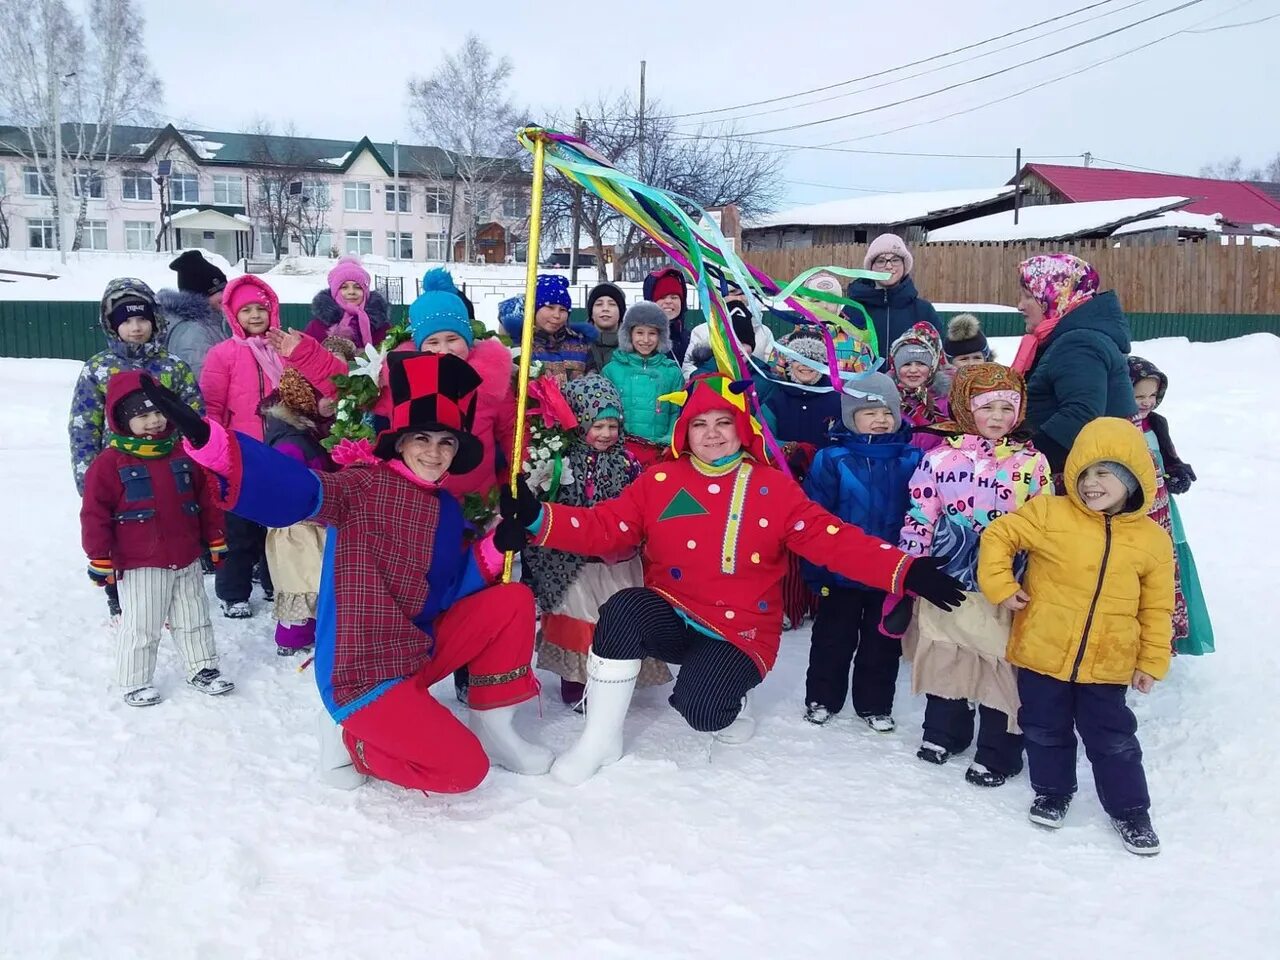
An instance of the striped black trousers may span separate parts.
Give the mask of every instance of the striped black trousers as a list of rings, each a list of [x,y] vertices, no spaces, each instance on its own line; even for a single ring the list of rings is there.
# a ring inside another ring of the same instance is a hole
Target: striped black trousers
[[[616,660],[637,660],[647,656],[681,666],[669,702],[695,731],[712,732],[728,727],[739,714],[744,695],[763,680],[754,660],[726,640],[715,639],[690,627],[661,595],[647,588],[639,587],[620,590],[602,605],[593,638],[593,651],[601,658]]]

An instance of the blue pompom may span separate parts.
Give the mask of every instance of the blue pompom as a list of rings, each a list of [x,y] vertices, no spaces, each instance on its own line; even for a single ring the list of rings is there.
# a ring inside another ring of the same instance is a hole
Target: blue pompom
[[[457,291],[451,274],[444,268],[438,268],[429,269],[422,278],[422,292],[435,291],[441,291],[457,295]]]

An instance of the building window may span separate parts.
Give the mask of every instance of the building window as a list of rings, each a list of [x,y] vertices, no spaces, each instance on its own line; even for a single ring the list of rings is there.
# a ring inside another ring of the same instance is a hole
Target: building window
[[[199,203],[199,182],[198,175],[193,173],[174,173],[170,179],[170,200],[174,203]]]
[[[504,217],[511,218],[523,217],[527,211],[527,207],[523,191],[517,189],[504,192],[502,203],[502,212]]]
[[[437,214],[448,214],[450,210],[450,192],[446,189],[438,187],[428,187],[425,192],[425,212]]]
[[[219,205],[238,206],[244,206],[245,200],[244,180],[240,177],[231,175],[214,175],[213,180],[214,203]]]
[[[53,195],[40,176],[36,166],[23,166],[24,194],[29,197],[48,197]]]
[[[480,192],[475,197],[474,201],[475,215],[478,221],[483,222],[489,218],[490,214],[490,196],[485,192]]]
[[[359,212],[371,211],[371,189],[369,183],[357,182],[344,182],[344,209],[348,211]]]
[[[81,248],[88,250],[108,250],[107,231],[107,221],[94,220],[85,222],[81,238]]]
[[[447,239],[445,233],[427,233],[426,238],[425,258],[430,261],[447,261]]]
[[[315,235],[314,255],[321,257],[328,257],[333,249],[333,241],[330,231],[324,230]]]
[[[125,221],[125,228],[126,250],[133,251],[155,250],[155,223],[148,221]]]
[[[357,231],[347,230],[345,234],[345,253],[364,256],[373,254],[373,236],[372,231]]]
[[[56,224],[54,218],[34,218],[28,220],[28,249],[35,249],[50,250],[55,249],[55,230]]]
[[[152,185],[152,178],[148,172],[137,170],[125,170],[122,174],[122,196],[123,200],[148,201],[153,200]]]
[[[411,213],[410,189],[407,184],[387,184],[385,192],[386,212],[397,212],[397,205],[400,213]]]
[[[303,198],[318,205],[322,209],[328,210],[330,203],[330,196],[328,183],[324,180],[307,178],[302,181]]]
[[[256,229],[258,241],[258,249],[260,254],[264,256],[275,256],[276,249],[273,237],[270,230],[260,227]]]
[[[408,232],[403,232],[398,235],[398,243],[396,232],[386,232],[387,255],[389,259],[413,260],[413,235]]]
[[[104,178],[100,171],[89,170],[76,170],[73,179],[75,197],[82,197],[86,195],[92,199],[102,199],[104,195]]]

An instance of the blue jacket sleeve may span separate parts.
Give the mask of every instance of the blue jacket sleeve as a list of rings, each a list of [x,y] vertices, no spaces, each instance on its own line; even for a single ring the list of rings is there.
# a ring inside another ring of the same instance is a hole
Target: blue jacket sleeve
[[[238,454],[234,455],[231,475],[222,479],[226,486],[223,499],[227,510],[267,527],[286,527],[317,516],[325,502],[324,491],[320,479],[303,464],[268,447],[259,441],[240,433],[234,433],[235,443]]]
[[[74,388],[69,417],[68,429],[74,481],[78,493],[83,496],[87,471],[103,447],[105,392],[102,382],[94,375],[93,363],[85,363]]]

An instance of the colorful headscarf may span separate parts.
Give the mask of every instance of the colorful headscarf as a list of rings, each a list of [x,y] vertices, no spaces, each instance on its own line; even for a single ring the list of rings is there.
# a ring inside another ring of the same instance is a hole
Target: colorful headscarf
[[[1142,379],[1154,379],[1157,383],[1156,406],[1157,408],[1163,400],[1168,386],[1168,377],[1150,361],[1138,356],[1130,355],[1128,359],[1128,366],[1131,383],[1136,386]]]
[[[1039,349],[1063,317],[1093,297],[1100,287],[1100,278],[1095,268],[1084,260],[1069,254],[1035,255],[1019,265],[1020,284],[1044,307],[1044,319],[1036,329],[1023,338],[1012,366],[1018,372],[1024,374],[1030,369]]]
[[[1026,411],[1026,389],[1023,377],[1010,367],[994,363],[981,363],[963,367],[957,372],[951,388],[950,397],[951,422],[939,425],[940,432],[955,432],[967,434],[978,434],[974,412],[982,406],[974,403],[982,398],[1010,400],[1016,409],[1015,420],[1010,432],[1023,421]]]

